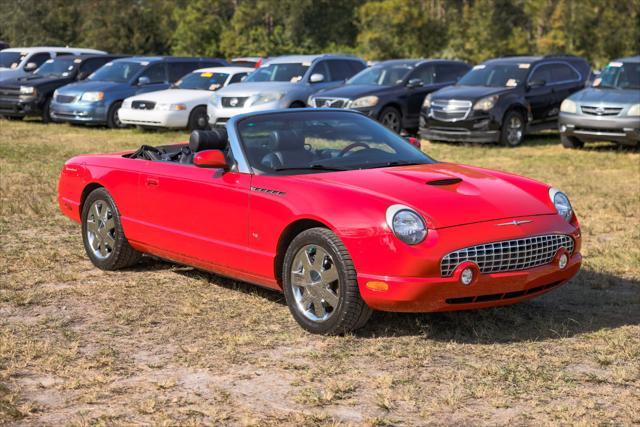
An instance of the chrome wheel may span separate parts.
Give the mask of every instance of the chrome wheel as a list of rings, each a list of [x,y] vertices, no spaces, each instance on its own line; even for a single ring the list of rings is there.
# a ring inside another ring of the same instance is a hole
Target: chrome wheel
[[[511,145],[517,145],[521,142],[523,135],[523,131],[524,125],[522,120],[518,115],[514,115],[509,118],[507,125],[507,142]]]
[[[294,257],[290,276],[293,294],[297,308],[307,319],[317,322],[321,322],[330,318],[337,309],[340,295],[340,282],[337,268],[331,255],[324,249],[317,245],[307,245],[298,250]]]
[[[115,221],[112,210],[108,204],[102,200],[97,200],[91,206],[88,213],[86,221],[86,226],[87,240],[91,250],[96,258],[103,260],[109,257],[112,253],[115,247],[115,236],[116,228]]]
[[[386,127],[392,130],[397,133],[401,132],[400,131],[400,118],[396,111],[390,110],[383,114],[381,119],[381,123]]]

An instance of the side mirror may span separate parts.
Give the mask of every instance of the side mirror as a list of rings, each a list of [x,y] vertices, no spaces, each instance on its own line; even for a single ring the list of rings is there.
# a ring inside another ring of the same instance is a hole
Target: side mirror
[[[34,62],[28,62],[24,67],[24,71],[29,72],[36,70],[38,67],[38,65]]]
[[[413,137],[408,137],[407,140],[409,143],[410,144],[419,149],[421,149],[421,144],[420,139]]]
[[[546,81],[541,79],[537,80],[533,80],[528,83],[528,87],[531,88],[542,87],[546,85]]]
[[[324,81],[325,79],[324,75],[319,73],[315,73],[310,76],[310,83],[319,83]]]
[[[407,82],[406,87],[410,89],[411,89],[424,86],[424,84],[422,80],[417,78],[413,79],[411,79]]]
[[[137,82],[138,86],[142,86],[150,84],[151,82],[148,76],[142,76],[140,77],[139,77]]]
[[[227,163],[223,152],[220,150],[210,149],[212,150],[204,150],[196,153],[193,159],[193,162],[196,166],[204,168],[227,169]]]

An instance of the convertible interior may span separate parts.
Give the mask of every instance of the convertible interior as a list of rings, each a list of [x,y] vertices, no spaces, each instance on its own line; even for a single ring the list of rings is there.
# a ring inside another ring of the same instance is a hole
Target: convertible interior
[[[124,156],[135,159],[141,159],[154,161],[180,163],[181,164],[192,165],[195,153],[206,150],[217,149],[228,153],[228,138],[226,129],[220,128],[208,131],[194,131],[190,136],[188,144],[178,144],[162,146],[157,146],[144,145],[134,152]]]

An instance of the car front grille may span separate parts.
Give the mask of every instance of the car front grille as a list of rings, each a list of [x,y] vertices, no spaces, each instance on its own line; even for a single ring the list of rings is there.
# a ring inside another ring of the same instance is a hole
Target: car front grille
[[[3,97],[18,98],[20,94],[20,90],[18,88],[4,87],[0,87],[0,97]]]
[[[338,98],[331,98],[322,97],[316,98],[314,100],[315,107],[339,108],[346,108],[349,101],[348,99]]]
[[[225,108],[242,108],[248,99],[248,97],[222,97],[221,102],[222,106]]]
[[[610,107],[588,106],[582,106],[581,109],[582,113],[590,115],[601,116],[615,116],[619,114],[622,110],[622,108],[614,107]]]
[[[156,103],[151,101],[133,101],[131,104],[132,109],[145,110],[153,110],[155,107]]]
[[[522,270],[550,263],[559,249],[563,247],[572,255],[574,247],[574,240],[568,235],[551,234],[553,235],[543,235],[491,243],[464,248],[450,253],[444,256],[441,262],[441,277],[448,277],[452,275],[456,267],[462,263],[468,261],[475,263],[483,274]]]
[[[56,102],[61,103],[73,103],[76,98],[76,96],[64,95],[57,95],[56,98]]]
[[[431,113],[432,117],[438,120],[451,122],[466,119],[470,112],[472,104],[471,101],[463,100],[457,100],[454,99],[450,100],[437,100],[432,102],[431,107]]]

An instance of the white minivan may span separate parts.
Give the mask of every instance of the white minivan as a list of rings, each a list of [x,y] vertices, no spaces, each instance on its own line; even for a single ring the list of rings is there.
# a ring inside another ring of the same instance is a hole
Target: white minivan
[[[28,48],[9,48],[0,50],[0,81],[8,79],[12,79],[24,76],[33,72],[49,59],[64,55],[105,54],[106,52],[100,50],[80,48],[58,47],[30,47]]]
[[[246,67],[214,67],[199,69],[185,75],[169,89],[146,93],[130,97],[125,99],[118,113],[120,121],[125,124],[138,126],[144,128],[187,128],[191,131],[206,129],[208,125],[207,109],[206,105],[213,92],[230,84],[239,82],[255,69]]]

